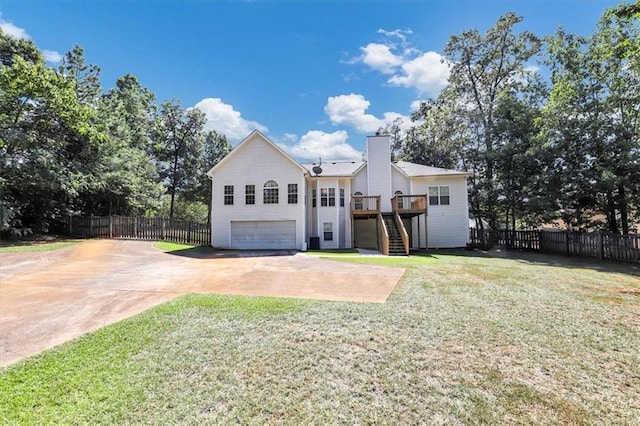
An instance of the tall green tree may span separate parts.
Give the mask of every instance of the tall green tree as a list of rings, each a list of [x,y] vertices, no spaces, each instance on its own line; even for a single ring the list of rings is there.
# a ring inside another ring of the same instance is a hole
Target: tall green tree
[[[94,162],[99,136],[90,123],[92,111],[79,103],[72,82],[45,64],[41,54],[34,54],[38,49],[30,42],[17,42],[9,36],[0,32],[0,57],[10,59],[0,69],[0,178],[2,202],[2,229],[18,231],[35,226],[44,229],[53,218],[68,211],[78,199],[78,194],[90,184],[89,169]]]
[[[100,77],[101,69],[96,65],[86,63],[84,49],[78,45],[74,45],[73,49],[65,54],[59,67],[59,73],[72,81],[77,98],[79,103],[95,108],[103,92],[100,81]]]
[[[98,126],[108,139],[101,146],[101,160],[98,170],[100,186],[97,191],[87,197],[88,209],[95,214],[111,214],[136,215],[156,212],[163,189],[152,153],[152,137],[155,130],[156,116],[155,95],[143,86],[134,75],[128,74],[117,79],[115,86],[99,99],[97,119]]]
[[[625,5],[606,11],[599,21],[595,32],[589,38],[568,34],[561,29],[548,40],[549,64],[552,69],[552,89],[549,102],[545,107],[544,136],[549,148],[555,155],[553,173],[557,189],[557,202],[564,220],[570,226],[581,229],[599,226],[598,214],[605,215],[607,228],[613,232],[629,233],[631,221],[637,220],[640,188],[640,68],[640,52],[637,48],[637,41],[640,37],[640,26],[637,14],[619,16]]]
[[[405,136],[399,158],[406,161],[437,167],[453,169],[461,167],[460,149],[465,142],[463,138],[464,134],[460,121],[455,118],[448,106],[443,100],[447,96],[443,94],[437,101],[431,101],[422,102],[420,108],[412,115],[412,121],[420,123],[409,129]]]
[[[170,197],[170,204],[169,217],[174,217],[176,195],[197,185],[194,181],[198,179],[199,171],[202,167],[202,156],[204,133],[205,116],[202,112],[195,108],[184,110],[176,99],[162,103],[156,128],[155,147],[156,157],[159,161],[161,178],[162,178],[167,192]]]
[[[475,217],[487,219],[491,227],[496,227],[498,222],[498,195],[496,168],[496,152],[499,148],[496,143],[496,122],[495,113],[500,93],[505,90],[518,92],[518,88],[526,85],[531,73],[526,70],[527,63],[540,51],[541,41],[533,33],[526,31],[514,34],[514,26],[521,22],[523,18],[511,13],[507,13],[498,19],[495,25],[482,34],[473,29],[451,37],[444,50],[446,60],[452,64],[447,95],[456,101],[448,103],[455,107],[454,113],[468,127],[465,133],[469,140],[464,166],[470,174],[470,204]]]

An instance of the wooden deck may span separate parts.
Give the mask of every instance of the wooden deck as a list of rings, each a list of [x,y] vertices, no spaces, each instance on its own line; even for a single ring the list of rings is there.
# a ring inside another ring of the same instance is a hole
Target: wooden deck
[[[381,196],[373,196],[353,195],[351,201],[351,212],[352,216],[357,217],[377,217],[381,212]]]
[[[402,217],[410,217],[428,213],[427,200],[426,195],[396,195],[391,199],[392,205],[392,212],[397,213]]]

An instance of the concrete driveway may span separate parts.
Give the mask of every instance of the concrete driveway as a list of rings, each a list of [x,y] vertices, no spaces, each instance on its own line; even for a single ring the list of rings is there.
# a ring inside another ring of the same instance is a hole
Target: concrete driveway
[[[393,290],[405,269],[335,262],[300,253],[238,252],[213,252],[195,257],[187,251],[181,255],[164,253],[154,248],[151,242],[104,240],[92,240],[71,247],[47,252],[0,253],[0,366],[5,366],[86,333],[141,312],[185,293],[206,293],[322,299],[335,301],[384,302]]]

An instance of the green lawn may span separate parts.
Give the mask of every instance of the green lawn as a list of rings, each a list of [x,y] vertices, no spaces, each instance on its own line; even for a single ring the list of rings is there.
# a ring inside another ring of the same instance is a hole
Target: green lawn
[[[200,424],[204,423],[297,424],[417,424],[637,424],[640,408],[640,271],[630,266],[596,262],[583,262],[541,255],[487,256],[466,252],[441,253],[405,258],[364,257],[330,254],[332,259],[407,267],[407,272],[386,304],[344,303],[286,299],[194,295],[186,296],[9,367],[0,372],[0,424],[74,423],[79,424]]]
[[[0,253],[7,252],[25,252],[46,251],[57,250],[72,245],[76,244],[82,240],[68,240],[38,241],[40,240],[32,241],[26,240],[28,241],[6,241],[0,242]]]

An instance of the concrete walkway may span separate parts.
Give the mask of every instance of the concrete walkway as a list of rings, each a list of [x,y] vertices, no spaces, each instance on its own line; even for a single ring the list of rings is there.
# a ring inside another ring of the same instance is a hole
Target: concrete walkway
[[[357,302],[384,302],[396,286],[405,269],[331,261],[312,256],[277,252],[212,252],[205,255],[189,250],[175,254],[164,253],[154,248],[151,242],[104,240],[91,240],[71,247],[49,252],[0,253],[0,366],[4,366],[104,326],[136,314],[185,293],[206,293],[304,298]]]

